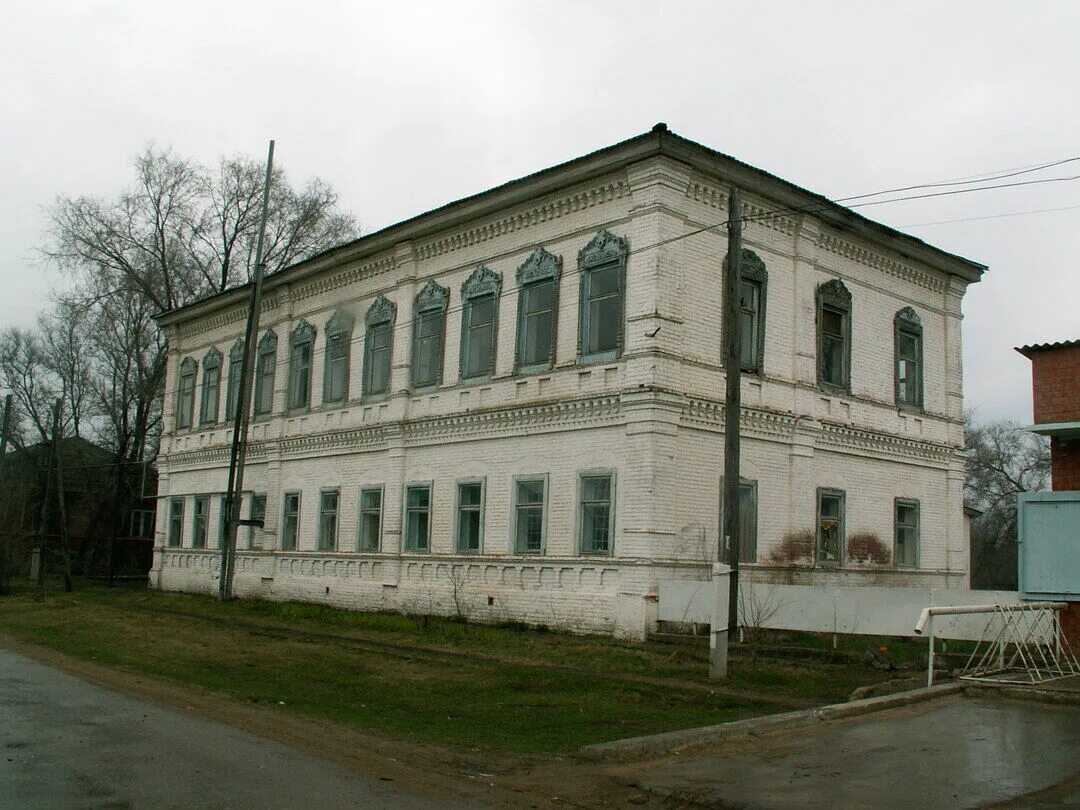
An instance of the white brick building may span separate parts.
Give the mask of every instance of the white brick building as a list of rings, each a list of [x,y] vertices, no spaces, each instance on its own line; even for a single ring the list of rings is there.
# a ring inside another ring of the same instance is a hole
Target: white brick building
[[[244,512],[265,513],[265,530],[241,528],[235,585],[238,595],[309,600],[364,609],[461,612],[478,621],[513,620],[640,639],[652,623],[659,581],[703,577],[717,550],[723,449],[721,276],[726,240],[726,196],[734,183],[745,200],[743,433],[744,551],[752,577],[798,583],[966,586],[968,551],[963,512],[961,298],[986,268],[875,223],[757,169],[658,128],[649,133],[402,222],[279,272],[266,281]],[[242,334],[248,289],[237,289],[160,317],[170,346],[153,585],[165,589],[216,592],[221,501],[227,477],[232,359]]]

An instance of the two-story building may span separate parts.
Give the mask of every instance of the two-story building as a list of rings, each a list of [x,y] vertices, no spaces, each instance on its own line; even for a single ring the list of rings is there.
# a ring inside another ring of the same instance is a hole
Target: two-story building
[[[963,508],[961,303],[967,284],[978,281],[986,267],[937,249],[657,125],[648,133],[385,228],[268,277],[258,343],[245,514],[265,518],[265,529],[242,529],[235,584],[238,595],[318,601],[357,609],[457,613],[479,621],[511,620],[640,639],[653,622],[659,581],[705,578],[718,551],[724,438],[721,300],[728,190],[736,185],[745,199],[742,262],[742,558],[753,578],[800,583],[966,586],[968,551]],[[169,344],[155,586],[215,592],[232,412],[236,400],[248,289],[240,287],[159,317]]]

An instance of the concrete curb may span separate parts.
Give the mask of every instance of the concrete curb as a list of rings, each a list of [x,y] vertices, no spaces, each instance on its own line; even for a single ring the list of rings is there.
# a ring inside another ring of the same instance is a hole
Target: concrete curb
[[[587,759],[598,761],[630,760],[667,753],[693,745],[724,741],[743,736],[754,736],[814,725],[824,722],[865,715],[961,693],[962,685],[958,683],[949,683],[904,692],[815,708],[753,718],[722,724],[630,738],[585,746],[578,750],[579,755]]]
[[[1021,700],[1062,705],[1080,705],[1080,691],[1062,690],[1047,688],[1041,688],[1037,685],[997,684],[990,682],[965,682],[962,687],[965,694],[974,697],[996,699]]]

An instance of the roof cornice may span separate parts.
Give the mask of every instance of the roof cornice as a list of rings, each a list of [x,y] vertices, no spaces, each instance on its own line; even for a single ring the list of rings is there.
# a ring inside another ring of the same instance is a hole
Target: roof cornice
[[[606,175],[651,157],[665,156],[752,193],[778,203],[784,210],[805,211],[836,229],[852,232],[899,254],[969,282],[979,281],[986,266],[940,250],[918,239],[875,222],[806,189],[669,131],[664,124],[657,124],[651,131],[558,165],[447,204],[330,249],[266,277],[263,293],[306,279],[326,269],[380,254],[402,243],[420,239],[544,195]],[[163,327],[194,319],[222,309],[244,303],[250,296],[250,282],[155,317]]]

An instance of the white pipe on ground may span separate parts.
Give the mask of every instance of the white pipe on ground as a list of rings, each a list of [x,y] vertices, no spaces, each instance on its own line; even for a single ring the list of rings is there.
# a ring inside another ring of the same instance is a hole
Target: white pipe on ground
[[[929,607],[922,610],[914,629],[915,634],[922,635],[927,623],[932,616],[983,613],[991,613],[1003,608],[1009,611],[1050,610],[1063,610],[1067,605],[1062,602],[1031,602],[1014,605],[978,605]]]

